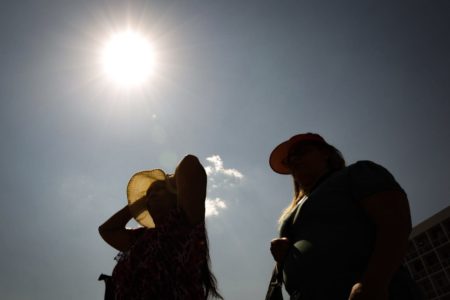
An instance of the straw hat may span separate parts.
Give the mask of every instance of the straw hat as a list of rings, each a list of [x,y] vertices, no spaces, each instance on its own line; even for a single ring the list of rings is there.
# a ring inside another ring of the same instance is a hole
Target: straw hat
[[[129,181],[127,188],[127,195],[130,212],[135,220],[142,225],[148,228],[154,228],[155,225],[151,216],[146,206],[146,202],[141,202],[138,204],[133,205],[136,201],[140,199],[146,195],[149,188],[155,181],[165,181],[167,185],[169,191],[176,193],[176,191],[172,185],[168,181],[169,175],[165,174],[164,170],[158,169],[142,171],[133,175]]]

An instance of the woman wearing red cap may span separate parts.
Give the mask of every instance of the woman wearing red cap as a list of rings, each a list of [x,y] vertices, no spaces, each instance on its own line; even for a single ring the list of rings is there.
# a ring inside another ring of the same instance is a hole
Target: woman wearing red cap
[[[403,258],[406,252],[411,225],[410,211],[406,194],[390,173],[384,167],[369,161],[360,161],[347,167],[341,153],[317,134],[307,133],[297,135],[277,146],[270,155],[270,166],[276,173],[292,175],[294,183],[294,196],[292,202],[280,216],[280,237],[271,241],[271,251],[277,266],[271,281],[282,280],[291,299],[312,300],[392,300],[421,299],[414,283],[402,265]],[[272,299],[270,293],[266,299]]]

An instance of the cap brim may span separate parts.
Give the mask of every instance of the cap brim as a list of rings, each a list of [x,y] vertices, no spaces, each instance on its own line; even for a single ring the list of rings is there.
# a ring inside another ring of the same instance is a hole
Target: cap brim
[[[293,143],[289,140],[282,143],[275,148],[272,152],[270,156],[269,163],[273,171],[280,174],[291,174],[291,170],[284,163],[284,161],[288,154],[291,147],[292,147]]]

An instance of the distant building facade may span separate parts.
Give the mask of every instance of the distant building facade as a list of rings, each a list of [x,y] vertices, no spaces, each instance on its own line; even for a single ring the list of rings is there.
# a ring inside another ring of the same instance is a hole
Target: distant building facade
[[[428,300],[450,300],[450,206],[449,206],[414,227],[411,234],[408,252],[405,258],[405,263],[414,279],[420,287]]]

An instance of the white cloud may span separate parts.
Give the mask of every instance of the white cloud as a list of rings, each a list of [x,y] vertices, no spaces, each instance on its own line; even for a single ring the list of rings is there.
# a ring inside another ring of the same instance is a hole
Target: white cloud
[[[220,156],[218,155],[212,155],[214,156],[207,157],[206,159],[209,163],[213,164],[205,167],[206,172],[208,176],[222,175],[228,178],[229,179],[233,179],[234,181],[238,181],[243,179],[244,178],[243,174],[236,169],[227,169],[223,167],[223,162]],[[213,178],[213,182],[214,180],[214,176]]]
[[[233,168],[224,168],[224,163],[219,155],[213,155],[206,158],[207,163],[205,169],[208,176],[208,194],[209,196],[206,200],[205,204],[206,212],[206,217],[218,215],[220,211],[227,208],[226,202],[231,198],[236,186],[241,183],[245,176],[238,170]]]
[[[205,213],[206,217],[208,217],[218,215],[220,210],[225,209],[227,207],[225,202],[219,198],[211,199],[207,198],[205,202]]]

